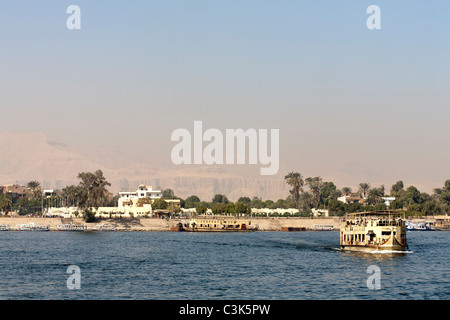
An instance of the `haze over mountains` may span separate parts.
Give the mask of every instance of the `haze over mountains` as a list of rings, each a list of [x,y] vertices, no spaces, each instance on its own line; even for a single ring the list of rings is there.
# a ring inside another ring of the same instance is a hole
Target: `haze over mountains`
[[[209,201],[215,193],[224,193],[231,199],[235,200],[244,194],[250,197],[258,196],[264,199],[275,199],[284,198],[289,194],[288,189],[283,179],[276,178],[258,179],[235,174],[228,172],[222,167],[212,167],[186,166],[173,169],[158,169],[144,163],[129,158],[118,152],[100,148],[69,146],[63,143],[49,140],[44,133],[0,133],[0,184],[10,184],[14,183],[25,184],[31,180],[40,181],[44,188],[62,188],[67,185],[78,184],[77,176],[79,172],[88,171],[102,170],[107,180],[112,184],[109,190],[114,193],[135,190],[139,184],[144,184],[165,189],[170,188],[174,190],[176,195],[183,197],[195,194],[203,200]]]
[[[79,172],[101,169],[108,181],[112,184],[109,190],[115,194],[120,191],[134,191],[139,184],[151,185],[155,188],[173,189],[177,196],[186,197],[194,194],[209,202],[216,193],[225,194],[230,200],[235,201],[242,196],[252,197],[257,196],[264,200],[286,198],[289,194],[289,189],[284,180],[284,175],[291,171],[299,171],[305,178],[309,176],[321,176],[324,181],[333,181],[339,189],[348,185],[356,192],[359,182],[369,182],[373,188],[384,184],[387,192],[395,181],[403,180],[406,187],[412,184],[424,192],[432,192],[433,188],[441,186],[448,177],[443,173],[436,172],[432,174],[430,170],[415,174],[413,171],[400,173],[401,163],[392,162],[392,167],[384,163],[377,167],[356,159],[352,163],[329,158],[323,155],[306,155],[299,159],[285,154],[283,158],[291,161],[290,166],[281,160],[279,173],[274,176],[259,176],[259,166],[238,165],[226,166],[202,166],[192,165],[176,166],[171,164],[169,158],[164,166],[153,166],[147,158],[139,159],[127,156],[126,148],[114,150],[93,146],[70,146],[63,142],[50,139],[43,133],[8,133],[0,133],[0,184],[25,184],[33,179],[39,181],[43,187],[60,189],[70,184],[78,184],[77,176]],[[407,180],[404,176],[412,177],[416,180]]]

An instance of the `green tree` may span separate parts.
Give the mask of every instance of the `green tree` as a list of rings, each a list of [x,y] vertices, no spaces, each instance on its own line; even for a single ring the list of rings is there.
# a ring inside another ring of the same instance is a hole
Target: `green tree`
[[[384,195],[384,192],[382,188],[373,188],[368,191],[368,195],[366,200],[367,204],[372,205],[374,205],[384,203],[384,200],[382,199]]]
[[[228,198],[224,195],[220,194],[216,194],[216,196],[215,194],[212,200],[213,203],[223,203],[227,204],[229,202]]]
[[[313,198],[313,203],[315,208],[319,208],[319,205],[321,201],[321,196],[322,178],[318,176],[316,177],[308,177],[305,181],[305,182],[308,186],[312,194]]]
[[[89,172],[82,172],[78,174],[78,179],[81,180],[79,184],[80,189],[79,200],[79,206],[84,209],[92,207],[99,207],[108,201],[107,196],[108,192],[106,187],[112,185],[104,178],[102,170],[98,170],[93,173]]]
[[[168,204],[165,200],[161,198],[162,199],[156,199],[152,204],[152,209],[156,209],[163,210],[167,209]]]
[[[312,194],[309,192],[303,192],[300,197],[300,209],[305,212],[310,211],[314,206],[314,200]]]
[[[69,205],[73,206],[77,206],[81,199],[87,195],[81,186],[70,185],[62,189],[62,193],[61,195],[63,199],[66,199],[66,201]]]
[[[350,196],[351,192],[352,194],[352,189],[349,187],[344,187],[341,189],[343,194],[346,196]]]
[[[166,189],[164,190],[163,190],[162,194],[162,198],[167,199],[172,199],[176,198],[174,191],[171,189]]]
[[[401,181],[397,181],[394,185],[393,184],[390,191],[390,195],[394,197],[396,197],[400,191],[401,190],[403,190],[404,186],[404,185],[403,181],[399,180]]]
[[[221,214],[225,213],[226,205],[225,203],[224,203],[215,202],[211,203],[211,210],[213,214]]]
[[[240,197],[237,202],[238,203],[242,203],[249,204],[251,203],[251,199],[248,197]]]
[[[153,200],[149,197],[142,197],[144,198],[139,198],[137,201],[136,206],[139,207],[143,207],[145,203],[146,204],[152,204],[153,202]],[[152,207],[153,209],[153,204]]]
[[[359,185],[359,189],[361,196],[361,197],[365,199],[367,196],[368,192],[370,189],[370,184],[368,183],[360,183]]]
[[[228,202],[226,205],[225,209],[225,213],[230,214],[236,214],[236,209],[235,205],[231,202]]]
[[[194,195],[193,195],[186,198],[185,203],[185,208],[195,208],[200,201],[200,198],[198,196]]]
[[[205,214],[207,211],[207,206],[203,203],[201,202],[197,205],[196,210],[197,214]]]
[[[303,190],[302,188],[304,184],[304,182],[303,178],[301,174],[297,172],[289,172],[284,178],[286,182],[292,189],[289,191],[291,195],[293,200],[296,204],[297,208],[299,204],[300,194]]]
[[[249,205],[250,205],[251,208],[256,208],[260,209],[265,207],[265,203],[259,198],[255,196],[251,201]]]
[[[240,215],[248,215],[251,213],[251,209],[249,205],[247,203],[243,202],[237,202],[235,205],[235,213],[239,214]]]
[[[339,190],[333,182],[324,182],[320,187],[321,198],[324,205],[328,205],[329,201],[334,200],[335,200],[342,195],[341,191]]]
[[[6,194],[0,194],[0,210],[5,211],[7,214],[11,208],[12,204],[12,200],[10,196]]]
[[[41,199],[43,195],[42,194],[43,191],[41,187],[39,182],[34,180],[27,183],[27,187],[29,190],[28,194],[28,198],[29,200],[36,199]]]
[[[93,222],[95,221],[95,217],[96,213],[89,208],[85,208],[82,212],[82,216],[85,222]]]

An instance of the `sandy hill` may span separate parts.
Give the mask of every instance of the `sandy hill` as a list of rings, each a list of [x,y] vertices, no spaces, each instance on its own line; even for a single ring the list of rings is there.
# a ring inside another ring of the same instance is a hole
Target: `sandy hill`
[[[109,182],[113,183],[110,190],[115,193],[122,190],[134,190],[142,183],[156,187],[169,188],[173,189],[178,196],[185,197],[194,194],[209,202],[215,193],[221,193],[234,200],[243,195],[251,197],[258,196],[264,199],[274,199],[284,198],[289,194],[288,189],[282,177],[263,178],[259,176],[251,177],[231,172],[227,167],[207,167],[187,166],[170,169],[153,168],[149,165],[140,163],[109,151],[97,148],[88,152],[82,152],[61,142],[49,141],[44,133],[0,133],[0,184],[10,184],[14,183],[25,184],[31,180],[38,180],[46,188],[62,188],[67,185],[78,183],[77,174],[82,171],[94,171],[100,168]]]

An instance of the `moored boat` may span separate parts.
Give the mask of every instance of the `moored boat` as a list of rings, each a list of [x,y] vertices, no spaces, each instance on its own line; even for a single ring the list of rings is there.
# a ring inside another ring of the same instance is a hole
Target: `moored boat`
[[[10,231],[10,226],[8,225],[0,225],[0,231]]]
[[[50,231],[50,226],[48,225],[38,225],[32,222],[33,223],[25,224],[20,224],[15,227],[15,230],[18,231]]]
[[[434,226],[430,223],[424,222],[418,222],[408,221],[406,225],[407,232],[408,231],[434,231],[436,230]]]
[[[91,229],[92,231],[105,232],[112,231],[116,231],[116,228],[114,226],[102,224],[97,224]]]
[[[406,226],[404,212],[398,211],[370,211],[351,214],[347,214],[345,218],[341,223],[340,228],[340,246],[342,250],[369,252],[372,251],[403,251],[408,248],[406,240]]]
[[[85,225],[67,224],[61,224],[54,230],[59,231],[79,231],[83,232],[87,230],[87,228]]]
[[[308,230],[304,227],[283,227],[282,226],[281,231],[286,232],[301,231],[305,231]]]
[[[324,225],[316,224],[310,229],[313,231],[332,231],[334,230],[334,226],[332,225]]]
[[[171,227],[171,231],[177,231],[200,232],[242,232],[257,231],[259,226],[255,224],[250,220],[234,218],[195,218],[188,221],[190,222],[181,222]]]

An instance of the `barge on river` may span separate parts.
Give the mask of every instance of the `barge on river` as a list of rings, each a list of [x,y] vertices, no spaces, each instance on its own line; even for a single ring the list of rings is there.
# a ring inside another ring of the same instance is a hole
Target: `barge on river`
[[[195,218],[188,221],[177,223],[175,226],[171,227],[171,231],[177,231],[200,232],[242,232],[257,231],[259,226],[255,224],[250,220],[234,218]]]
[[[350,214],[346,214],[345,218],[340,225],[340,246],[342,250],[367,252],[376,251],[403,251],[408,248],[406,240],[406,232],[405,213],[401,211],[369,211]]]

